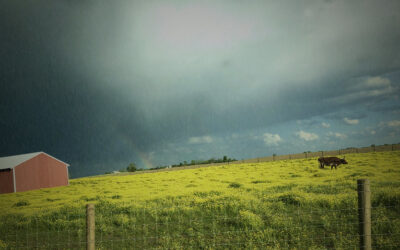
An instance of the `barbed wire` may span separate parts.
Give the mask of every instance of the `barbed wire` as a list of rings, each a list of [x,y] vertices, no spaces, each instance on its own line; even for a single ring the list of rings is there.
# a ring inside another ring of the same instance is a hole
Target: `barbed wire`
[[[144,241],[154,239],[161,238],[165,238],[164,236],[153,236],[147,237],[145,236],[136,238],[134,237],[129,237],[125,239],[121,239],[115,238],[111,235],[112,240],[108,240],[100,239],[96,244],[107,242],[111,242],[112,243],[116,241],[127,240],[138,240],[140,239]],[[212,236],[215,240],[215,237],[227,234],[232,234],[245,233],[258,232],[261,230],[230,230],[232,231],[216,232],[206,233],[202,233],[203,236]],[[361,235],[344,235],[336,236],[312,237],[313,240],[317,240],[333,238],[341,237],[343,238],[354,237],[358,237]],[[58,243],[54,244],[48,243],[44,246],[73,245],[77,243],[83,245],[86,241],[81,241],[79,242],[75,241],[72,245],[69,239],[66,243]],[[38,232],[30,234],[29,233],[23,234],[27,237],[33,235],[51,234],[52,232],[54,235],[54,231],[42,232],[38,231]],[[329,226],[351,225],[355,225],[360,223],[333,223]],[[308,225],[306,226],[291,226],[290,229],[302,229],[304,228],[309,229],[313,226]],[[372,234],[372,236],[395,236],[399,234],[389,233],[391,234]],[[58,234],[66,232],[70,232],[70,230],[66,230],[62,231],[58,230],[57,233]],[[143,227],[149,226],[150,224],[135,225]],[[236,218],[224,217],[223,219],[238,219]],[[388,223],[387,221],[383,222],[379,221],[372,223]],[[315,226],[325,226],[327,225],[321,224],[315,224]],[[386,219],[399,219],[395,217],[385,218]],[[298,234],[297,237],[298,237],[304,234]],[[194,221],[197,222],[205,222],[203,221]],[[155,224],[161,225],[161,223],[157,223]],[[7,236],[11,237],[14,235],[9,235]],[[36,245],[38,241],[36,238]],[[29,245],[28,240],[27,241],[27,245]],[[115,229],[111,232],[116,231]],[[288,241],[293,241],[292,239]],[[168,238],[172,237],[167,237]]]

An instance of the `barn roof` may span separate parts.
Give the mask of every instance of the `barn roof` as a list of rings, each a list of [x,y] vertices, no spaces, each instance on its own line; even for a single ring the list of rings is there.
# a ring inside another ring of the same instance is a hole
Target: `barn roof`
[[[38,155],[42,153],[43,153],[61,162],[63,161],[61,161],[43,152],[37,152],[33,153],[23,154],[12,156],[4,157],[0,157],[0,169],[6,169],[13,168],[26,161],[33,158]],[[68,166],[70,165],[64,162],[62,163],[66,164]]]

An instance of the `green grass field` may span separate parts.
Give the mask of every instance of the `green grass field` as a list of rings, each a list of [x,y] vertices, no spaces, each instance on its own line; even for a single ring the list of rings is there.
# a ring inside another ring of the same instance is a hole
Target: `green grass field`
[[[117,176],[102,176],[70,180],[70,186],[19,193],[0,195],[0,249],[31,248],[67,249],[85,248],[85,204],[96,203],[96,246],[100,249],[160,248],[185,249],[231,249],[244,248],[248,249],[285,248],[310,249],[358,249],[357,179],[367,178],[371,180],[372,200],[372,223],[373,245],[381,249],[400,249],[400,181],[400,151],[385,152],[345,155],[349,165],[340,165],[337,170],[319,169],[316,158],[247,164],[237,164],[176,171]]]

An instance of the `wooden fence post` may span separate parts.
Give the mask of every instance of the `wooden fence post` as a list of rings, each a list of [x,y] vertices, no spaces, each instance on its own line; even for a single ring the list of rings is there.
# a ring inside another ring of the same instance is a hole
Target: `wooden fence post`
[[[359,225],[360,245],[360,249],[364,249],[371,250],[371,198],[370,183],[368,179],[362,179],[358,180],[357,179],[358,201]]]
[[[87,208],[86,212],[87,220],[86,225],[87,233],[86,231],[87,237],[87,250],[95,250],[95,208],[94,204],[87,204]]]

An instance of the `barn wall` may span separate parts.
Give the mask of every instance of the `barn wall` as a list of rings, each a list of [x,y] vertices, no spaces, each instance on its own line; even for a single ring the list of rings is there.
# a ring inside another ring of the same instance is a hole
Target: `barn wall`
[[[12,170],[10,171],[4,171],[0,172],[0,194],[5,193],[10,193],[14,192],[13,178],[13,174]]]
[[[26,191],[35,189],[52,187],[68,185],[67,166],[63,163],[57,160],[42,153],[31,159],[15,167],[16,173],[16,191]]]

